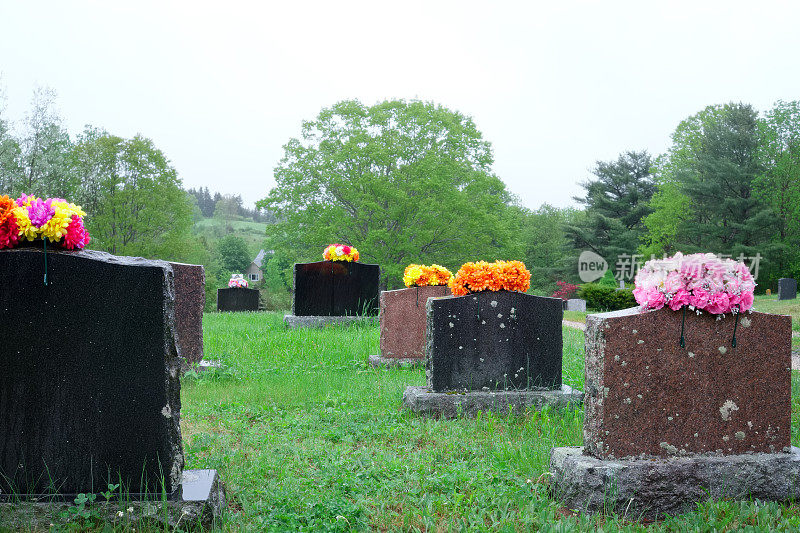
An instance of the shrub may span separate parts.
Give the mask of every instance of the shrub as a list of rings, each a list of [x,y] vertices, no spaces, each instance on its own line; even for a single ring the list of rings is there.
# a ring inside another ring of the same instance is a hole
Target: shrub
[[[552,295],[552,297],[559,298],[563,300],[567,300],[573,297],[577,290],[578,290],[578,286],[564,281],[557,281],[558,290],[555,291]]]
[[[589,283],[580,286],[578,291],[579,297],[585,299],[587,303],[587,308],[602,311],[610,311],[633,307],[638,305],[630,289],[616,289],[612,287],[604,286],[594,283]]]

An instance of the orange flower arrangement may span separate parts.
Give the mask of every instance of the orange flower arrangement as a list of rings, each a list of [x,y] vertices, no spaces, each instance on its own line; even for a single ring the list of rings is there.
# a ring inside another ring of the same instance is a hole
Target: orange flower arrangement
[[[529,289],[531,275],[523,263],[519,261],[497,261],[490,263],[483,261],[469,262],[461,266],[454,278],[448,284],[454,296],[463,296],[468,294],[487,290],[494,291],[504,290],[525,292]]]

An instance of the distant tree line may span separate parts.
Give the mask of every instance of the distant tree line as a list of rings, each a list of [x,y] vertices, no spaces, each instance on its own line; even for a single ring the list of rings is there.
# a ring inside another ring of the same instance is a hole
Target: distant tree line
[[[595,163],[574,208],[556,208],[546,204],[532,210],[524,207],[493,171],[493,151],[470,117],[432,103],[396,100],[368,106],[352,99],[322,110],[314,120],[304,122],[300,137],[290,139],[274,172],[276,184],[254,209],[245,208],[240,195],[224,195],[205,188],[184,190],[179,175],[164,154],[146,137],[123,138],[90,126],[72,139],[56,113],[52,90],[36,90],[31,108],[24,120],[14,125],[0,112],[0,193],[15,196],[26,193],[67,198],[84,206],[93,248],[123,254],[205,264],[212,289],[252,257],[232,226],[246,220],[269,223],[263,249],[273,251],[265,265],[267,285],[274,290],[290,290],[292,263],[320,259],[324,246],[335,241],[356,245],[363,260],[381,265],[384,288],[401,287],[402,270],[410,263],[438,263],[453,269],[470,260],[522,259],[532,271],[535,291],[552,294],[558,281],[578,282],[577,258],[582,250],[591,250],[604,257],[614,270],[623,262],[629,282],[638,261],[675,252],[709,251],[739,257],[760,257],[759,282],[762,289],[773,285],[779,276],[800,276],[800,102],[780,102],[762,115],[742,102],[711,106],[679,123],[667,153],[654,156],[644,151],[624,151],[614,160]],[[213,218],[215,233],[199,236],[196,225]]]
[[[247,219],[251,219],[255,222],[266,223],[275,223],[275,216],[267,210],[256,208],[250,209],[244,206],[241,195],[223,195],[218,192],[211,193],[208,187],[201,187],[199,188],[190,188],[186,191],[194,196],[198,207],[203,217],[208,218],[221,214],[217,210],[228,213],[232,216]]]
[[[747,260],[760,257],[759,280],[762,289],[774,285],[778,276],[800,276],[800,104],[780,102],[761,117],[749,104],[734,103],[709,107],[677,125],[669,152],[654,157],[645,151],[625,151],[614,161],[598,161],[590,171],[593,177],[583,182],[584,195],[575,198],[582,208],[555,208],[546,204],[534,210],[524,208],[492,171],[493,152],[470,118],[440,106],[423,102],[389,101],[369,107],[357,101],[344,101],[321,111],[316,120],[304,122],[301,138],[290,139],[274,173],[277,184],[258,205],[275,213],[279,221],[268,229],[267,246],[277,252],[268,266],[268,283],[289,288],[291,264],[297,260],[316,260],[325,244],[340,241],[358,246],[364,260],[381,264],[386,288],[400,287],[402,270],[408,263],[440,263],[453,269],[472,259],[522,258],[533,272],[533,287],[544,294],[554,292],[557,280],[578,281],[578,255],[588,249],[604,257],[611,267],[606,279],[615,284],[614,274],[631,281],[637,264],[653,256],[683,252],[709,251]]]

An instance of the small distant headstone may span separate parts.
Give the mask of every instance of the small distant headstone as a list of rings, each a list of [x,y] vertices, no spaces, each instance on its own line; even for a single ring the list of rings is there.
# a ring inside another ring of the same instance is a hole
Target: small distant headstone
[[[586,312],[586,300],[580,299],[570,299],[566,301],[566,310],[571,311]]]
[[[205,303],[205,279],[204,266],[179,263],[170,263],[174,273],[175,299],[175,314],[178,339],[178,352],[190,365],[199,363],[203,357],[203,336],[202,327],[203,311]]]
[[[796,299],[797,295],[797,281],[792,278],[782,278],[778,280],[778,300],[787,300]]]
[[[625,289],[625,282],[624,280],[620,280],[619,283],[619,289]]]
[[[237,287],[235,288],[219,288],[217,291],[217,310],[221,312],[235,312],[258,311],[259,307],[259,291],[255,289]]]
[[[766,289],[765,293],[768,297],[769,296],[772,294],[771,289],[767,288],[769,289]]]
[[[322,261],[310,263],[299,263],[294,265],[294,283],[293,316],[374,316],[378,315],[380,269],[378,265],[341,261]]]
[[[372,355],[370,361],[375,365],[410,364],[424,362],[426,338],[426,306],[428,298],[448,296],[451,292],[446,285],[416,287],[380,292],[380,357]]]

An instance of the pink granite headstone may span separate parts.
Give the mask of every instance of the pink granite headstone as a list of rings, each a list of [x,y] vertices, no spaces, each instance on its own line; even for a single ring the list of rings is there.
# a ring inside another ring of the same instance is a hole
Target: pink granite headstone
[[[791,317],[754,312],[741,314],[737,324],[734,316],[728,315],[718,320],[715,315],[686,312],[683,325],[685,348],[680,345],[683,313],[666,308],[645,312],[633,308],[615,312],[591,315],[587,317],[584,439],[585,453],[602,459],[641,456],[679,456],[710,453],[720,455],[742,454],[750,452],[781,452],[790,446],[791,354]]]
[[[183,356],[190,365],[199,363],[203,357],[203,336],[202,327],[203,311],[205,303],[205,279],[203,266],[179,263],[170,263],[174,273],[175,299],[175,310],[177,337],[178,355]]]
[[[426,332],[426,302],[429,297],[439,297],[451,295],[448,286],[424,286],[381,292],[380,299],[380,349],[382,357],[392,359],[413,359],[424,360],[425,354]]]

